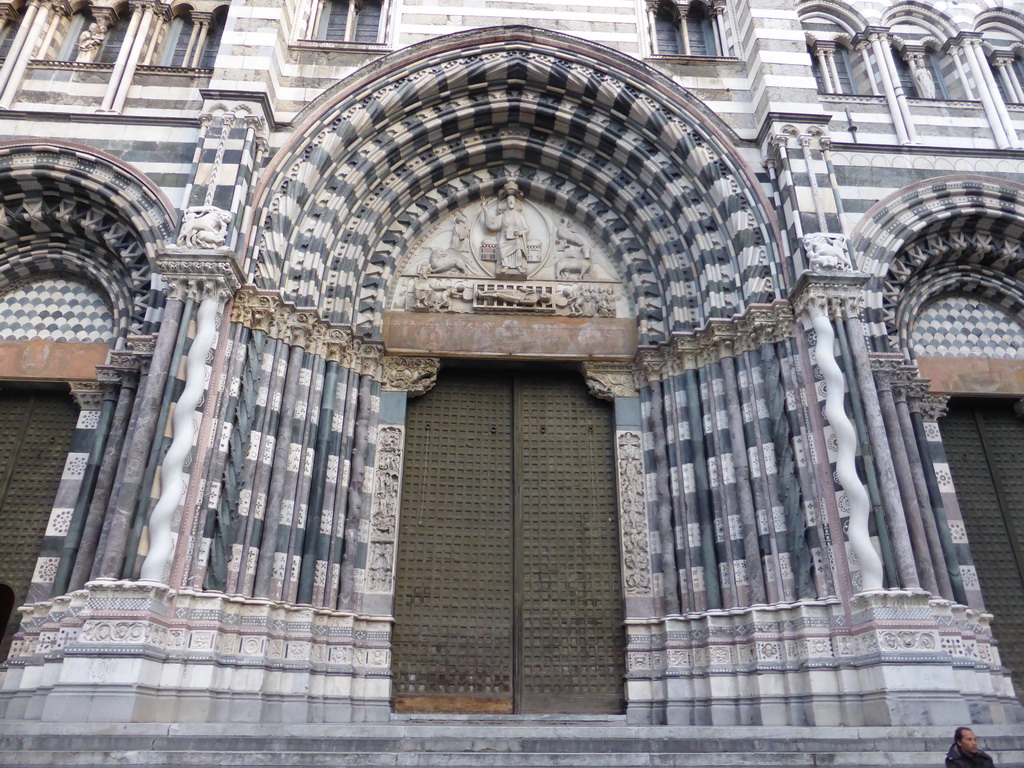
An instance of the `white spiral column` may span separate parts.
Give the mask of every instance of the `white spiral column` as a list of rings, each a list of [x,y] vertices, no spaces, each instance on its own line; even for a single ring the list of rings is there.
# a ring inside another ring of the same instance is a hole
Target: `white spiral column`
[[[161,270],[176,297],[197,303],[195,335],[185,361],[185,383],[171,416],[172,440],[160,468],[161,493],[149,519],[149,549],[140,571],[143,580],[167,583],[167,571],[174,549],[173,517],[185,498],[187,488],[184,467],[193,447],[197,428],[195,412],[207,389],[206,360],[217,339],[219,315],[238,283],[230,257],[213,260],[208,252],[205,260],[196,259],[194,254],[160,262]]]
[[[844,309],[859,312],[863,286],[868,276],[852,270],[845,256],[845,243],[842,236],[826,233],[812,233],[804,238],[809,263],[814,271],[804,272],[791,296],[797,315],[808,319],[817,336],[814,359],[823,376],[826,388],[824,413],[837,438],[836,473],[840,485],[847,494],[850,504],[848,535],[853,554],[859,564],[862,578],[861,587],[864,591],[882,590],[883,586],[883,570],[882,561],[871,542],[869,524],[871,511],[869,494],[857,471],[856,460],[858,445],[856,429],[845,410],[846,379],[835,357],[835,334],[833,318],[841,315]],[[823,268],[822,263],[830,257],[835,260]]]

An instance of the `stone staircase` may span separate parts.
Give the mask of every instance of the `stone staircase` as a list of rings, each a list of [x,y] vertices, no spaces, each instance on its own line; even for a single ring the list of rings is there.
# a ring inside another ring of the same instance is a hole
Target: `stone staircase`
[[[99,768],[121,765],[185,768],[196,766],[242,766],[296,768],[302,766],[506,768],[667,768],[811,767],[874,768],[881,766],[940,768],[953,730],[946,727],[885,727],[831,728],[742,726],[735,727],[631,726],[619,719],[535,718],[395,718],[387,724],[298,725],[226,724],[86,724],[19,722],[0,723],[0,766]],[[1024,725],[978,725],[976,731],[999,768],[1024,768]]]

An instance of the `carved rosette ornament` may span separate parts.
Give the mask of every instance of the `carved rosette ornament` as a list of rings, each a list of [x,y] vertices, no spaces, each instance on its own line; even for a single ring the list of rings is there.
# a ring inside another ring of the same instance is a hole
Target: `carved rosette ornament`
[[[638,397],[636,366],[632,363],[609,363],[583,363],[583,370],[590,393],[597,398],[610,401],[622,397]]]
[[[398,523],[399,499],[404,440],[403,430],[395,425],[379,429],[374,476],[374,486],[367,558],[367,588],[368,592],[387,593],[392,590],[396,535]]]
[[[646,511],[646,490],[641,433],[634,431],[624,431],[617,434],[616,443],[617,480],[618,480],[624,590],[627,597],[647,596],[651,594],[652,586],[650,571],[650,536]]]
[[[381,381],[384,391],[405,391],[411,398],[424,394],[434,386],[440,366],[439,358],[385,356],[382,360],[381,369]]]

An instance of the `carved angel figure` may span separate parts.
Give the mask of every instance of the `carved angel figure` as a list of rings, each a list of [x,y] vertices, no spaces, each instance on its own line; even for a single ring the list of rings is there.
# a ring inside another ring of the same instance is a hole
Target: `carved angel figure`
[[[231,220],[231,214],[223,209],[211,206],[198,206],[186,210],[177,243],[179,246],[203,249],[212,249],[221,247],[225,245],[227,234],[227,227]]]

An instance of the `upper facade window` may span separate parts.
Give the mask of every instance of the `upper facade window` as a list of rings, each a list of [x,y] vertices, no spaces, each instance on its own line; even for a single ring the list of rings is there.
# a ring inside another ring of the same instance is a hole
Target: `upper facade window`
[[[649,5],[654,55],[714,56],[730,56],[729,35],[724,5],[709,5],[699,0],[686,4],[682,4],[668,0]]]
[[[315,39],[334,42],[375,43],[381,42],[383,10],[381,0],[323,0],[318,9],[318,20],[315,26],[316,32]]]

